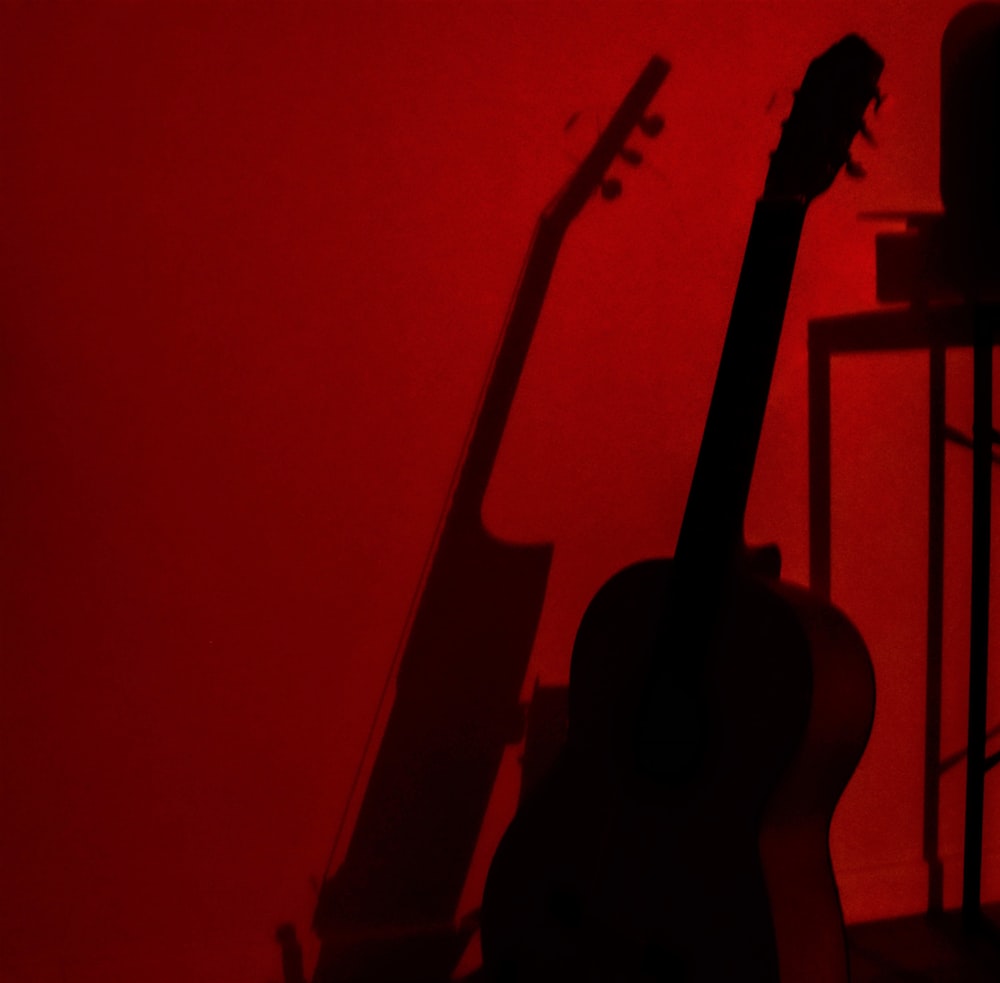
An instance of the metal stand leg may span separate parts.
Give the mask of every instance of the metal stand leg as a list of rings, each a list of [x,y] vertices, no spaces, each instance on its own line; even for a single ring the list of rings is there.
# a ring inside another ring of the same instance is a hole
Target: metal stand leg
[[[929,352],[929,442],[926,681],[925,711],[926,719],[924,790],[924,858],[928,866],[928,912],[940,912],[944,906],[943,866],[940,856],[939,818],[940,808],[942,709],[945,515],[945,409],[946,349],[940,341],[931,341]]]
[[[993,436],[992,415],[992,323],[996,315],[993,310],[980,305],[975,310],[974,366],[972,556],[970,670],[963,891],[962,913],[965,926],[977,928],[981,920],[981,886],[984,792],[988,666],[991,525],[991,473]]]

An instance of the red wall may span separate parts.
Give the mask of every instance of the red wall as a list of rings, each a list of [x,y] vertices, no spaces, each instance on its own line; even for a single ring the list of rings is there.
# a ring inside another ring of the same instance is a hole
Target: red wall
[[[938,43],[956,3],[695,3],[668,4],[459,4],[92,6],[6,5],[0,13],[0,111],[2,560],[0,982],[274,980],[281,973],[272,929],[286,918],[306,929],[330,844],[535,220],[653,51],[675,66],[657,102],[669,125],[616,203],[591,202],[567,238],[487,496],[485,523],[501,539],[555,543],[555,558],[529,680],[564,681],[575,627],[597,586],[628,561],[673,550],[749,223],[784,116],[808,61],[849,29],[861,32],[884,54],[890,103],[874,123],[880,147],[857,149],[871,174],[861,183],[842,177],[811,209],[802,243],[748,514],[748,538],[781,542],[789,579],[808,579],[806,322],[874,307],[874,224],[857,220],[865,209],[937,209]],[[852,921],[923,909],[927,874],[921,858],[926,560],[926,358],[908,355],[841,359],[833,368],[833,594],[867,638],[879,678],[878,714],[869,749],[837,813],[832,843],[847,916]],[[964,747],[970,474],[967,451],[948,450],[944,754]],[[948,903],[957,901],[963,769],[957,766],[944,781],[941,828]],[[969,428],[970,359],[949,356],[949,423]],[[512,802],[501,793],[484,837],[484,863]],[[987,857],[986,895],[1000,899],[1000,855]],[[995,783],[987,796],[987,822],[1000,829]],[[562,124],[577,109],[586,114],[568,136]],[[516,786],[516,751],[502,787]]]

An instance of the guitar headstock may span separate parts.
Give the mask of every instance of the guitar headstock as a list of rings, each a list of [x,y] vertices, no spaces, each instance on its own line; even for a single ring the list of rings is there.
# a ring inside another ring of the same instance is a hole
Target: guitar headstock
[[[858,34],[848,34],[824,53],[810,63],[783,129],[779,145],[773,153],[763,196],[770,198],[803,198],[808,201],[825,191],[845,164],[850,174],[858,172],[850,157],[851,144],[858,131],[867,134],[863,117],[870,103],[878,104],[881,99],[877,84],[884,65],[883,59]]]
[[[607,177],[607,171],[617,157],[634,167],[642,161],[641,154],[625,144],[636,129],[646,137],[656,137],[663,128],[663,118],[656,114],[647,115],[647,108],[670,70],[670,64],[658,55],[653,55],[579,167],[550,205],[547,211],[552,220],[566,228],[593,193],[599,189],[605,199],[614,199],[622,192],[619,180]],[[567,125],[567,129],[574,121],[575,117]]]

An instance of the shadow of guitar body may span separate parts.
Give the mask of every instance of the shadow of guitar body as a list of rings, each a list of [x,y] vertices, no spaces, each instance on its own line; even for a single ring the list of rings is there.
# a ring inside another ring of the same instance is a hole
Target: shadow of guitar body
[[[518,545],[494,539],[478,523],[457,521],[446,525],[409,637],[396,682],[396,698],[366,790],[347,856],[335,875],[324,883],[315,923],[323,942],[314,983],[401,980],[435,983],[448,979],[472,934],[455,926],[454,916],[505,747],[518,739],[523,723],[518,699],[543,603],[553,549],[548,544]],[[504,605],[496,604],[497,591],[503,591]]]
[[[662,118],[644,114],[670,69],[667,62],[653,55],[581,165],[541,214],[450,496],[448,506],[398,657],[392,703],[343,861],[321,888],[312,926],[322,942],[312,983],[438,983],[450,979],[475,929],[474,919],[457,919],[458,908],[505,748],[522,737],[524,720],[520,696],[542,610],[552,555],[551,544],[514,544],[495,539],[482,526],[482,506],[518,384],[566,230],[590,198],[606,184],[606,173],[636,128],[649,137],[661,132]]]

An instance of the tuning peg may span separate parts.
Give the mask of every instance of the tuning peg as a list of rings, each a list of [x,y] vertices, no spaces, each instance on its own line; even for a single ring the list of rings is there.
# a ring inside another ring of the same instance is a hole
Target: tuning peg
[[[877,142],[872,132],[864,121],[862,119],[859,129],[859,133],[861,136],[869,145],[876,146]]]
[[[640,118],[637,125],[641,132],[647,137],[654,138],[660,134],[664,128],[665,124],[664,116],[658,114],[651,114]]]
[[[876,88],[874,99],[874,111],[877,113],[887,98],[887,94],[883,93],[880,89]]]
[[[608,178],[601,182],[601,194],[604,199],[610,201],[617,199],[622,193],[622,184],[617,178]]]
[[[642,163],[643,157],[639,151],[629,147],[623,147],[619,152],[619,156],[627,163],[633,167],[638,166]]]
[[[859,179],[866,177],[867,172],[863,166],[848,155],[845,164],[845,170],[849,177]]]

